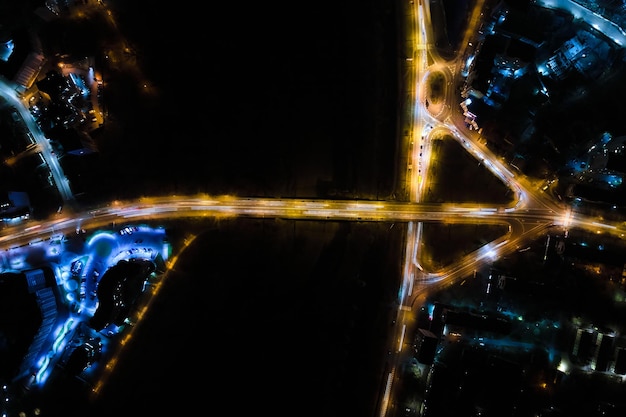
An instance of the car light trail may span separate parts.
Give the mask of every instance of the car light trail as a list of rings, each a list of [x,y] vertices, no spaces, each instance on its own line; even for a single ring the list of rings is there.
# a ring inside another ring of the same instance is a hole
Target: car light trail
[[[380,416],[384,417],[386,413],[389,401],[392,382],[394,374],[392,370],[387,376],[387,381],[385,387],[382,404]]]
[[[403,344],[406,331],[406,324],[403,324],[402,329],[401,335],[397,349],[398,354],[402,349]]]

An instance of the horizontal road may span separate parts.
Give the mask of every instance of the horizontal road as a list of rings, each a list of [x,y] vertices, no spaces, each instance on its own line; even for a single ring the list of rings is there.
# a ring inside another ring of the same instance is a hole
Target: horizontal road
[[[236,217],[279,218],[299,220],[370,222],[403,222],[407,224],[406,256],[398,314],[398,333],[389,341],[397,346],[380,400],[381,417],[394,408],[394,386],[398,365],[409,352],[402,352],[402,343],[415,319],[411,308],[425,292],[414,290],[414,285],[431,289],[442,288],[455,283],[496,259],[518,250],[553,228],[578,228],[624,237],[626,222],[608,222],[600,218],[573,214],[558,202],[553,201],[528,179],[510,170],[498,157],[480,143],[475,132],[467,132],[459,115],[449,113],[456,103],[447,103],[441,112],[433,115],[423,105],[422,77],[427,77],[429,67],[453,68],[459,64],[441,62],[431,48],[430,12],[427,1],[408,2],[406,17],[410,27],[406,48],[410,87],[407,99],[412,100],[408,130],[409,144],[406,187],[411,202],[269,198],[251,198],[227,196],[187,196],[144,198],[131,201],[116,201],[99,208],[82,211],[75,208],[41,221],[30,220],[22,224],[5,226],[0,232],[0,249],[8,249],[64,234],[107,227],[138,223],[149,220],[168,220],[186,218]],[[429,135],[442,130],[457,140],[462,146],[514,192],[516,201],[508,207],[477,203],[455,204],[421,203],[421,196],[427,181],[430,152]],[[442,271],[430,272],[420,270],[418,251],[422,224],[426,222],[500,224],[509,226],[507,233],[462,258]],[[74,200],[68,182],[48,142],[13,86],[0,78],[0,94],[17,109],[31,133],[35,145],[50,167],[55,182],[65,202]],[[608,31],[616,42],[622,44],[622,34],[603,19],[584,9],[581,14],[594,26]],[[543,7],[562,7],[572,4],[561,0],[540,0]],[[475,10],[472,26],[478,25],[481,14]]]
[[[476,204],[444,204],[338,200],[323,200],[221,197],[207,198],[176,197],[145,198],[125,202],[119,201],[102,208],[73,213],[69,216],[57,215],[50,219],[39,221],[30,220],[25,224],[4,227],[0,236],[0,248],[26,243],[31,239],[41,238],[57,234],[114,225],[122,226],[126,223],[136,223],[147,220],[187,218],[229,217],[278,218],[298,220],[349,221],[426,222],[506,224],[510,226],[510,238],[525,243],[525,237],[533,231],[536,225],[584,228],[599,233],[607,233],[621,237],[626,233],[626,222],[608,222],[599,218],[570,213],[564,209],[558,212],[547,208],[516,208],[492,207]]]

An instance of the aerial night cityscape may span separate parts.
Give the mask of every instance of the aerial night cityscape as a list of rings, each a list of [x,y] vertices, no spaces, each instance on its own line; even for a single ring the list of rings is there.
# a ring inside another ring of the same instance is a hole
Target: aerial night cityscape
[[[626,416],[626,120],[626,0],[335,0],[288,4],[166,4],[142,0],[0,0],[0,417],[79,417],[178,415],[284,415],[305,417],[595,417]]]

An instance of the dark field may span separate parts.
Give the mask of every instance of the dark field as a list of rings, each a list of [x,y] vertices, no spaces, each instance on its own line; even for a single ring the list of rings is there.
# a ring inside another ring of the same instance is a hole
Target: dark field
[[[221,2],[202,13],[195,13],[187,7],[163,9],[146,0],[131,2],[110,1],[117,24],[131,52],[104,55],[102,47],[114,49],[118,39],[101,19],[64,22],[62,18],[46,27],[44,45],[76,56],[92,55],[105,80],[103,99],[109,116],[96,141],[100,152],[91,157],[82,181],[91,181],[81,199],[86,202],[132,198],[141,195],[198,194],[283,197],[314,197],[384,199],[392,195],[395,187],[396,111],[398,94],[395,1],[379,0],[364,3],[354,0],[328,1],[291,5],[286,12],[284,5]]]
[[[223,407],[230,416],[269,411],[282,415],[317,416],[372,416],[377,401],[384,364],[387,339],[400,279],[402,228],[378,224],[239,219],[186,224],[188,230],[195,230],[195,240],[183,252],[143,320],[135,330],[101,396],[88,407],[90,412],[108,416],[131,411],[145,415],[154,415],[160,410],[170,410],[178,415],[193,414],[196,409]],[[174,242],[191,236],[174,234]],[[176,230],[183,230],[185,225],[175,225]]]
[[[473,251],[506,234],[508,230],[508,225],[478,224],[457,224],[435,223],[424,223],[423,228],[422,243],[422,256],[420,261],[425,270],[434,272],[460,260],[463,257]]]
[[[503,182],[495,176],[460,145],[457,141],[450,137],[445,137],[433,141],[432,149],[431,164],[429,171],[428,187],[424,198],[424,202],[451,203],[475,203],[489,207],[509,205],[512,201],[513,194]]]

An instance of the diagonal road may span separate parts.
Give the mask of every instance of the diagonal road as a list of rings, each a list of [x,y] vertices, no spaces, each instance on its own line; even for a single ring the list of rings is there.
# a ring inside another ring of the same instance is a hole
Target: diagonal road
[[[389,342],[393,353],[390,368],[385,375],[379,401],[381,417],[394,414],[394,388],[398,380],[397,367],[409,353],[403,347],[403,341],[416,321],[413,309],[428,291],[452,285],[497,258],[514,252],[553,228],[577,227],[623,237],[626,230],[624,222],[610,223],[600,219],[571,214],[568,209],[544,194],[533,181],[509,169],[497,156],[481,144],[479,133],[467,129],[459,112],[453,112],[455,96],[451,90],[447,95],[448,102],[434,112],[425,106],[424,80],[431,70],[440,70],[452,79],[459,73],[460,59],[448,62],[440,58],[429,43],[430,19],[429,1],[407,1],[405,12],[408,28],[406,46],[406,76],[409,83],[407,94],[407,147],[405,188],[409,202],[378,202],[341,200],[240,198],[212,196],[201,198],[186,197],[144,198],[133,201],[118,201],[100,208],[84,211],[77,210],[51,219],[4,227],[0,236],[0,248],[6,249],[60,233],[71,233],[82,228],[91,229],[129,222],[148,220],[208,217],[243,217],[357,221],[406,223],[407,233],[402,285],[397,314],[400,324]],[[477,204],[432,204],[422,202],[422,195],[428,176],[430,136],[437,131],[445,131],[514,191],[516,199],[509,207],[493,207]],[[440,271],[424,271],[419,262],[422,224],[427,222],[468,223],[509,225],[508,233],[480,248]],[[20,114],[50,168],[59,191],[66,202],[73,200],[69,185],[48,143],[12,85],[5,80],[0,80],[0,93]],[[479,1],[471,16],[465,42],[469,42],[481,20],[480,8],[483,2]]]

